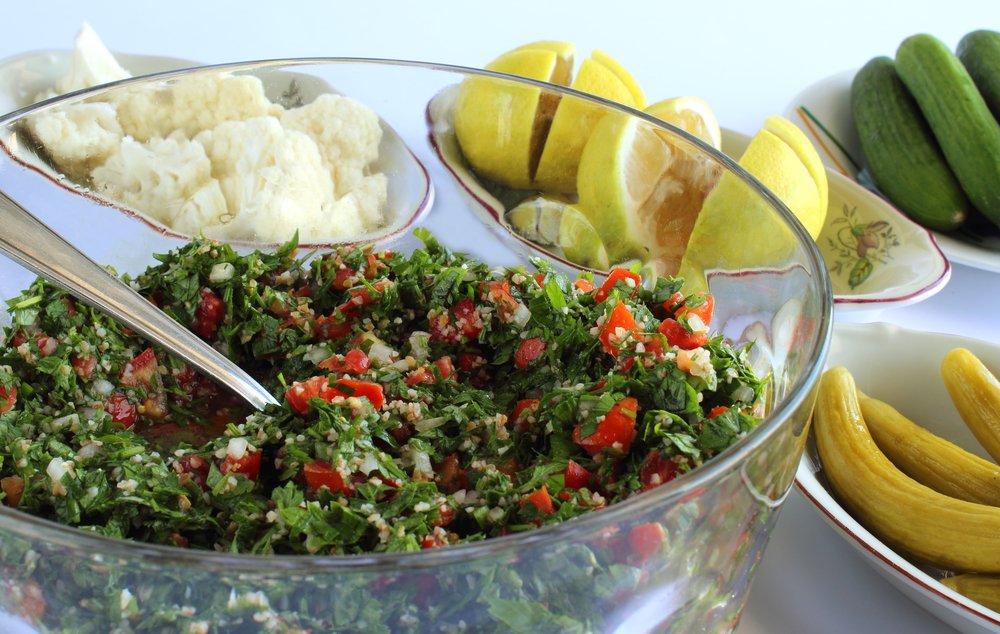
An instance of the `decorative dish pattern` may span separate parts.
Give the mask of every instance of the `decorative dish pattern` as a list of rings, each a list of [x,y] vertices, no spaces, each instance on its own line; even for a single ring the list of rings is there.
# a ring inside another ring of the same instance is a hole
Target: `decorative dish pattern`
[[[791,120],[807,134],[819,151],[821,158],[829,169],[874,191],[874,187],[863,170],[863,155],[851,116],[849,99],[851,84],[857,69],[850,69],[827,77],[806,88],[795,97],[785,110],[785,116]],[[991,232],[984,236],[959,232],[952,233],[933,232],[936,240],[947,257],[957,263],[994,272],[1000,272],[1000,232]]]

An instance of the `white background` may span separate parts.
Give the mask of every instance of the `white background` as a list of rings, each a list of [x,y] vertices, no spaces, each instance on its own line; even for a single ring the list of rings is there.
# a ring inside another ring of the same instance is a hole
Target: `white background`
[[[3,1],[0,58],[32,50],[69,48],[81,23],[88,21],[111,49],[124,52],[163,55],[212,62],[306,56],[390,57],[479,66],[517,45],[541,39],[575,41],[580,57],[599,47],[630,69],[652,102],[679,95],[695,95],[709,102],[722,126],[752,135],[768,115],[779,114],[799,91],[815,81],[842,70],[857,67],[876,55],[892,55],[901,39],[916,32],[932,33],[953,47],[966,32],[979,28],[1000,29],[1000,2],[965,0],[894,2],[863,0],[816,3],[785,1],[633,2],[605,0],[600,2],[538,0],[387,2],[371,0],[312,2],[221,2],[174,0],[158,3],[18,1]],[[738,634],[876,632],[938,633],[950,630],[900,594],[863,562],[858,554],[821,521],[796,490],[788,500],[755,581]],[[949,285],[937,295],[913,306],[885,311],[879,318],[911,328],[960,334],[1000,342],[1000,275],[955,265]]]

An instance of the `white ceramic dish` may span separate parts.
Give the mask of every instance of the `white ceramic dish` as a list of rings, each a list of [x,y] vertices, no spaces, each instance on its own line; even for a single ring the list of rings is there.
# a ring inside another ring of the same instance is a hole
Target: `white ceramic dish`
[[[825,227],[817,242],[830,274],[837,316],[841,321],[872,321],[885,308],[905,306],[925,299],[941,290],[950,279],[951,267],[930,233],[907,218],[880,198],[832,170],[828,170],[830,185],[829,211]],[[510,233],[529,255],[540,255],[573,267],[558,251],[538,244],[521,235],[503,220],[507,206],[467,168],[450,123],[454,93],[445,89],[428,105],[428,113],[432,145],[444,164],[472,201],[472,207],[485,222]],[[750,137],[731,130],[722,130],[722,152],[738,158],[750,141]],[[867,239],[867,245],[861,245],[861,235]]]
[[[1000,371],[1000,345],[949,335],[912,331],[882,323],[842,324],[835,326],[827,367],[842,365],[850,370],[861,390],[894,406],[906,416],[937,434],[984,457],[988,457],[961,420],[951,401],[940,377],[940,362],[946,352],[955,347],[969,348],[995,371]],[[842,507],[829,488],[811,437],[796,475],[796,485],[821,516],[881,574],[904,594],[946,623],[967,634],[1000,633],[1000,615],[937,582],[944,572],[917,564],[890,548],[858,522]]]
[[[851,69],[833,75],[816,82],[799,93],[786,108],[784,115],[805,131],[819,151],[822,159],[829,168],[850,179],[856,179],[863,164],[861,147],[852,121],[849,102],[851,83],[857,69]],[[954,262],[994,272],[1000,272],[1000,234],[977,243],[966,237],[933,232],[942,251]]]
[[[433,206],[434,190],[427,170],[387,122],[382,120],[383,135],[378,159],[372,166],[373,170],[387,174],[389,178],[385,225],[370,233],[351,237],[351,242],[379,242],[394,239],[409,230]],[[7,113],[33,103],[36,95],[53,87],[58,78],[67,73],[71,66],[72,50],[49,50],[26,53],[0,61],[0,113]],[[307,102],[319,94],[337,91],[314,78],[286,71],[274,74],[265,73],[262,78],[267,96],[278,104],[289,94]],[[194,61],[169,57],[115,53],[116,60],[135,77],[201,65]],[[65,189],[87,196],[96,196],[89,190],[66,180],[32,152],[13,152],[15,159],[32,167]],[[187,241],[191,236],[179,234],[139,211],[112,203],[111,206],[130,219],[149,225],[167,237]],[[267,245],[232,241],[233,245],[254,248]],[[302,242],[303,247],[329,247],[329,242],[313,243]],[[19,146],[4,138],[0,142],[9,147]]]

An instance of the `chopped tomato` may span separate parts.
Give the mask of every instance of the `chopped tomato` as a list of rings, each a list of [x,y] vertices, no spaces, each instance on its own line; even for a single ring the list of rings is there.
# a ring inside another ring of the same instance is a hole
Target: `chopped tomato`
[[[5,494],[4,503],[8,506],[15,508],[18,507],[19,503],[24,487],[24,483],[21,477],[15,475],[0,478],[0,489]]]
[[[479,314],[476,309],[472,300],[467,297],[460,300],[451,308],[455,316],[455,326],[459,333],[470,339],[477,339],[483,329],[483,323]]]
[[[186,454],[175,462],[174,470],[178,473],[181,480],[182,485],[187,481],[192,481],[203,489],[207,488],[207,481],[210,469],[210,463],[202,457],[192,454]]]
[[[619,282],[623,282],[633,290],[628,296],[634,295],[641,283],[641,279],[639,275],[625,269],[619,268],[614,268],[609,272],[608,276],[601,286],[596,292],[594,296],[595,301],[602,302],[607,299],[611,291]],[[625,281],[630,279],[631,282]]]
[[[138,416],[137,409],[135,405],[129,401],[127,396],[120,392],[114,392],[109,396],[107,401],[104,406],[105,411],[110,415],[113,421],[122,425],[126,428],[132,427],[136,423]]]
[[[331,389],[332,393],[328,396],[325,394],[320,396],[325,400],[330,401],[337,396],[354,396],[360,398],[367,398],[376,410],[380,410],[384,404],[385,400],[382,386],[377,383],[366,381],[362,381],[351,379],[340,379],[335,381]]]
[[[566,488],[577,489],[587,487],[590,481],[590,473],[582,466],[574,460],[569,460],[564,475],[564,483]]]
[[[286,400],[293,410],[303,415],[309,411],[309,401],[313,398],[319,398],[330,402],[337,395],[337,391],[330,387],[328,376],[316,376],[302,382],[296,382],[286,390]]]
[[[349,299],[336,309],[346,316],[352,316],[357,314],[359,308],[369,305],[379,300],[382,293],[393,286],[393,282],[385,277],[371,284],[370,288],[367,286],[354,287],[348,290]],[[377,294],[372,296],[372,290]]]
[[[525,412],[530,415],[536,411],[540,402],[540,399],[519,399],[516,403],[512,418],[512,420],[516,423],[520,421]]]
[[[435,383],[436,379],[434,375],[427,366],[423,366],[413,369],[407,373],[405,380],[406,385],[413,386],[424,383]]]
[[[681,324],[677,320],[668,317],[662,321],[658,329],[666,338],[669,345],[678,347],[683,350],[691,350],[702,346],[706,344],[708,340],[708,334],[703,332],[699,333],[690,332]]]
[[[71,362],[73,369],[77,376],[84,379],[89,379],[92,375],[94,369],[95,369],[97,361],[96,357],[89,355],[86,356],[74,355],[71,358]]]
[[[202,288],[200,292],[200,300],[195,312],[194,319],[191,325],[192,330],[204,339],[211,340],[215,338],[219,326],[225,317],[226,307],[224,302],[211,289]]]
[[[337,340],[346,338],[351,334],[354,325],[352,321],[341,316],[335,314],[330,316],[322,315],[315,319],[313,328],[317,339],[324,340]]]
[[[694,300],[685,301],[674,315],[679,319],[686,316],[695,315],[707,326],[711,323],[714,310],[714,298],[711,294],[700,292],[696,294]],[[693,307],[689,306],[694,303],[698,304]]]
[[[509,322],[519,307],[519,302],[515,299],[511,293],[510,285],[507,280],[501,280],[497,281],[488,281],[483,283],[481,287],[481,292],[483,299],[495,305],[501,322]]]
[[[670,481],[676,477],[677,473],[677,463],[672,459],[663,457],[660,451],[656,449],[652,449],[647,454],[643,460],[640,469],[640,481],[643,485],[642,491],[651,489]]]
[[[469,487],[467,472],[460,464],[457,453],[452,453],[435,466],[434,470],[437,475],[437,481],[442,491],[449,494]]]
[[[16,386],[12,386],[8,388],[0,387],[0,413],[8,411],[15,407],[17,400],[17,390]]]
[[[633,397],[625,397],[618,401],[608,412],[592,434],[586,437],[581,437],[582,425],[577,425],[573,433],[573,440],[591,455],[597,455],[605,448],[614,448],[624,453],[628,452],[635,435],[635,429],[638,406],[637,400]]]
[[[658,523],[644,523],[634,526],[629,533],[628,540],[631,551],[631,560],[635,563],[644,563],[661,550],[666,540],[666,534],[664,528]]]
[[[470,372],[478,367],[485,365],[485,360],[477,350],[467,350],[459,353],[458,356],[458,369],[464,372]]]
[[[544,514],[551,514],[555,513],[555,509],[546,485],[542,485],[544,486],[525,496],[520,499],[520,506],[524,506],[531,503],[540,512]]]
[[[152,385],[153,378],[158,373],[158,365],[154,350],[151,348],[147,348],[127,363],[120,373],[119,379],[124,386],[136,386],[141,385],[148,386]]]
[[[261,452],[247,450],[241,458],[237,459],[230,455],[226,456],[219,466],[219,471],[223,474],[232,473],[242,475],[255,482],[259,476],[261,464]]]
[[[439,369],[442,379],[445,380],[449,378],[453,375],[455,370],[451,357],[446,355],[434,361],[434,365]]]
[[[514,354],[514,365],[520,369],[525,369],[538,359],[547,348],[547,344],[538,336],[533,338],[525,339],[521,340]]]
[[[370,366],[370,359],[361,349],[352,349],[344,355],[334,355],[319,363],[319,367],[335,373],[361,374],[368,370]]]
[[[714,418],[727,411],[730,408],[727,406],[717,406],[710,409],[708,414],[708,418]]]
[[[634,330],[638,325],[625,304],[619,300],[604,324],[598,336],[604,350],[617,359],[619,352],[618,345],[627,337],[628,333]]]
[[[573,285],[580,291],[584,293],[588,293],[594,290],[594,285],[589,279],[581,278],[574,281]]]
[[[338,268],[330,285],[334,290],[344,291],[351,287],[358,273],[352,268],[345,265]]]
[[[315,492],[324,487],[335,493],[350,494],[353,489],[347,482],[346,484],[340,473],[332,467],[331,463],[321,460],[314,461],[303,464],[303,475],[310,491]]]

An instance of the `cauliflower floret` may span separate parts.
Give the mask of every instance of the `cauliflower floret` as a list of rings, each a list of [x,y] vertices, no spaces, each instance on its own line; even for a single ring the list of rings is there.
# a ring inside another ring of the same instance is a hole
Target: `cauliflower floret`
[[[94,189],[102,195],[121,202],[181,232],[197,234],[203,226],[219,224],[227,212],[226,202],[218,182],[212,176],[212,166],[202,146],[195,142],[178,137],[154,138],[147,143],[140,143],[130,137],[124,137],[119,148],[103,165],[93,169],[92,178]]]
[[[205,227],[205,236],[232,239],[251,239],[267,241],[281,241],[289,239],[297,228],[301,235],[330,237],[355,233],[361,230],[359,218],[335,218],[330,215],[334,205],[332,177],[322,163],[317,145],[304,133],[283,128],[275,117],[259,117],[243,121],[225,122],[196,136],[195,140],[203,145],[224,193],[231,216],[223,226]]]
[[[121,67],[89,24],[84,23],[76,36],[72,55],[70,72],[58,80],[53,88],[36,96],[36,101],[57,95],[131,77],[128,71]]]
[[[369,165],[378,158],[382,132],[378,116],[371,110],[353,99],[339,95],[323,94],[305,106],[283,111],[281,115],[281,123],[289,129],[302,131],[314,139],[319,147],[324,163],[333,174],[336,197],[340,198],[355,189],[368,172]]]
[[[54,165],[72,179],[84,179],[93,167],[102,164],[116,149],[122,140],[123,134],[114,109],[109,103],[76,103],[60,109],[46,111],[27,119],[28,129],[35,139],[47,150]]]
[[[371,231],[384,224],[384,211],[387,199],[388,178],[380,173],[369,176],[365,176],[352,190],[337,200],[331,214],[331,218],[336,218],[338,223],[343,222],[349,218],[357,218],[362,233]]]
[[[237,121],[268,115],[277,116],[283,108],[267,100],[261,79],[251,76],[235,76],[225,73],[209,73],[179,79],[160,88],[134,87],[110,96],[117,109],[123,131],[141,142],[157,136],[165,137],[179,131],[187,138],[192,138],[203,130],[209,130],[226,121]]]

